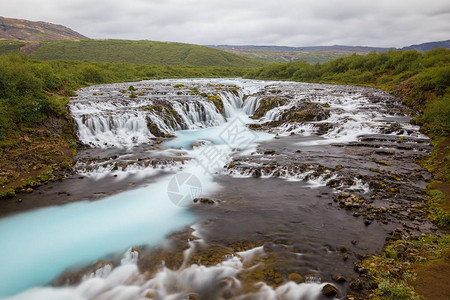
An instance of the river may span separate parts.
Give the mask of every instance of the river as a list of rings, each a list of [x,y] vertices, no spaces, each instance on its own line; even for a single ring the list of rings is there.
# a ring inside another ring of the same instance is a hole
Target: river
[[[429,175],[416,164],[414,159],[430,152],[429,139],[408,123],[410,117],[398,99],[377,89],[359,87],[233,79],[176,79],[92,86],[79,90],[68,104],[82,147],[77,156],[75,166],[64,182],[49,184],[24,197],[21,206],[12,201],[7,202],[0,221],[0,296],[12,299],[184,299],[277,299],[303,299],[340,298],[352,291],[359,278],[352,265],[362,256],[381,249],[386,237],[399,227],[406,232],[426,231],[433,227],[413,208]],[[325,296],[325,287],[333,290]],[[347,279],[336,281],[337,275]]]

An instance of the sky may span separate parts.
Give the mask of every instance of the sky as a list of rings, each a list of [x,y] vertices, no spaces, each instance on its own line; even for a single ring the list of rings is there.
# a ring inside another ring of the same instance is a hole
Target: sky
[[[0,16],[48,22],[64,25],[90,38],[109,38],[182,42],[198,44],[259,45],[309,46],[318,45],[355,45],[389,47],[399,47],[426,42],[450,39],[450,0],[257,0],[68,0],[1,0]]]

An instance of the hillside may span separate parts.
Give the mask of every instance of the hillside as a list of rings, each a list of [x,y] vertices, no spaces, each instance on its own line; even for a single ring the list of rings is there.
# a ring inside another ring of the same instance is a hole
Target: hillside
[[[146,41],[114,40],[82,40],[78,41],[52,41],[40,42],[40,46],[29,54],[33,58],[41,60],[59,60],[82,61],[105,62],[121,62],[137,64],[156,65],[181,65],[204,66],[248,67],[260,66],[264,63],[223,51],[202,46],[188,44],[164,42]]]
[[[37,22],[19,19],[0,17],[0,39],[14,40],[33,41],[56,40],[65,40],[86,39],[88,38],[62,25],[57,25],[45,22]]]
[[[444,48],[450,49],[450,40],[445,40],[447,41],[432,42],[415,45],[407,46],[408,47],[404,47],[400,50],[415,50],[421,52],[425,52],[439,47]]]
[[[336,58],[348,56],[354,54],[367,54],[371,52],[382,53],[390,50],[394,50],[394,48],[371,47],[363,46],[347,46],[343,45],[325,46],[292,47],[282,46],[266,46],[244,45],[237,46],[235,45],[207,45],[210,47],[223,50],[235,54],[267,62],[291,62],[302,61],[313,64],[316,63],[323,63]],[[397,50],[415,50],[421,52],[428,51],[439,47],[446,48],[450,48],[450,40],[445,41],[426,43],[404,47]]]

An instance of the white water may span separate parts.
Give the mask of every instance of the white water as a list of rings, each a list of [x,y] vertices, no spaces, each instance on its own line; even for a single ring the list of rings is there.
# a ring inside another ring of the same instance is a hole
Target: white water
[[[242,295],[242,285],[238,278],[239,273],[245,270],[244,262],[250,263],[254,256],[263,254],[262,246],[248,251],[239,253],[243,258],[231,257],[214,266],[207,267],[194,264],[189,266],[183,266],[178,270],[171,270],[164,267],[151,279],[147,280],[139,272],[136,264],[138,260],[123,259],[121,265],[112,270],[108,270],[105,275],[103,268],[85,279],[79,286],[54,288],[40,287],[29,290],[17,296],[11,298],[11,300],[32,300],[37,299],[56,300],[65,299],[69,300],[100,299],[115,299],[119,300],[128,299],[187,299],[189,295],[201,294],[208,295],[209,299],[224,299],[220,294],[227,292],[232,295],[236,295],[235,299],[303,299],[313,300],[320,296],[323,286],[327,283],[300,283],[288,282],[275,289],[261,282],[256,292]],[[129,250],[126,255],[134,254],[138,254]]]

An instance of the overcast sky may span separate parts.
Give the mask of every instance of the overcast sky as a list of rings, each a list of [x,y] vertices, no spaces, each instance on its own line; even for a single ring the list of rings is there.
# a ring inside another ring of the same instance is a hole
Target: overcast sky
[[[1,16],[49,22],[67,26],[91,38],[147,39],[151,40],[183,42],[201,44],[267,45],[307,46],[314,45],[359,45],[397,47],[418,43],[450,39],[450,0],[268,0],[69,0],[1,0]]]

